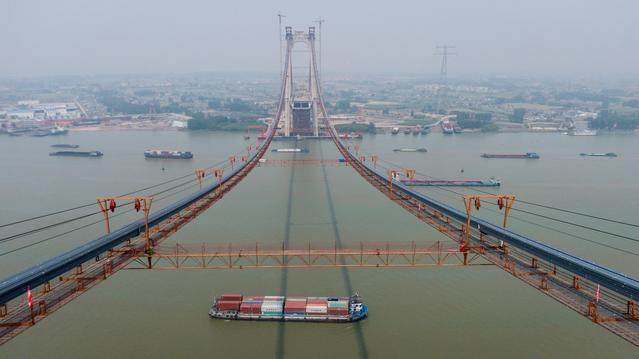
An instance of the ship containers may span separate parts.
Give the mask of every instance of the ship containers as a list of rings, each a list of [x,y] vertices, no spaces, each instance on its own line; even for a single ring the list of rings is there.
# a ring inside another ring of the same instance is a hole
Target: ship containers
[[[239,311],[240,309],[240,301],[223,300],[221,299],[217,301],[217,307],[218,311],[222,312],[225,311]]]
[[[261,297],[245,297],[240,306],[240,312],[243,314],[257,314],[257,315],[261,314],[261,311],[262,301]]]
[[[283,297],[281,300],[275,299],[267,299],[270,297],[265,297],[265,298],[261,305],[261,315],[268,315],[281,316],[283,313],[283,308],[284,304]]]
[[[285,297],[283,296],[264,296],[263,299],[265,301],[284,301]]]
[[[234,301],[238,301],[238,302],[242,301],[242,295],[238,294],[225,294],[220,297],[221,300]]]
[[[306,310],[306,315],[327,315],[327,298],[310,297],[307,299]]]
[[[287,297],[285,302],[284,309],[285,314],[290,315],[299,315],[304,316],[307,303],[307,299],[303,297]]]
[[[334,316],[345,316],[349,314],[349,301],[347,300],[334,298],[336,300],[331,300],[333,298],[329,298],[327,305],[327,314]]]

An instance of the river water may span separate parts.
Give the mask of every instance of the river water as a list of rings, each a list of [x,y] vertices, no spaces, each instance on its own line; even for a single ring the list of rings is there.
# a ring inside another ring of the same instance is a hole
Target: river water
[[[465,267],[358,269],[169,270],[165,271],[123,270],[0,348],[0,357],[31,358],[193,357],[358,358],[491,356],[496,357],[635,357],[638,349],[492,265]],[[451,137],[434,133],[425,136],[369,135],[359,142],[362,153],[380,155],[379,168],[415,168],[423,176],[447,179],[484,179],[495,176],[503,181],[498,192],[515,195],[526,202],[546,204],[634,223],[639,205],[639,141],[633,135],[572,137],[555,134],[466,134]],[[308,245],[331,247],[336,243],[435,241],[445,238],[371,187],[349,166],[301,166],[293,167],[259,167],[223,199],[164,243],[252,244],[301,246]],[[146,132],[76,132],[60,138],[0,138],[0,224],[64,208],[91,203],[98,196],[120,194],[192,173],[195,168],[211,166],[245,150],[247,143],[238,133]],[[357,324],[230,322],[209,319],[207,314],[213,295],[232,291],[249,295],[345,295],[358,290],[372,310],[369,318]],[[534,238],[627,273],[639,276],[636,259],[639,247],[635,242],[514,211],[508,225]],[[97,237],[105,231],[99,214],[80,221],[86,228],[16,251],[12,251],[74,228],[75,224],[0,243],[0,275],[6,276]],[[638,238],[637,229],[575,216],[517,202],[515,208]],[[297,146],[310,150],[303,154],[267,153],[267,158],[336,159],[340,156],[331,141],[298,141]],[[80,144],[82,150],[101,150],[105,155],[100,159],[48,157],[49,145],[60,142]],[[141,151],[151,148],[171,148],[194,151],[195,157],[192,161],[144,160]],[[97,205],[25,225],[0,229],[3,237],[97,210]],[[541,160],[503,160],[479,158],[481,152],[521,152],[538,151]],[[462,209],[461,194],[476,191],[423,188],[423,192]],[[156,210],[197,188],[195,183],[184,192],[168,191],[157,197],[152,210]],[[579,157],[580,152],[618,152],[618,158]],[[485,204],[478,215],[498,222],[498,214]],[[114,228],[139,217],[133,213],[113,219]],[[393,148],[426,147],[428,153],[398,153]],[[271,147],[289,147],[295,144],[275,141]],[[165,189],[179,181],[145,191],[151,193]]]

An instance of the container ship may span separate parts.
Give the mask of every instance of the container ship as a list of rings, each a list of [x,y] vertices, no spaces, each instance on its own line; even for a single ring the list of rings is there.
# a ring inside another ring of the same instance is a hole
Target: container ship
[[[291,321],[308,322],[336,322],[341,323],[354,322],[365,318],[368,313],[368,308],[362,301],[361,297],[356,294],[349,297],[330,297],[272,296],[244,296],[237,294],[226,294],[215,299],[209,313],[212,318],[231,320]]]
[[[521,154],[491,154],[485,153],[480,156],[480,157],[487,158],[498,158],[519,159],[539,159],[540,157],[537,153],[533,152],[527,152],[529,153]]]
[[[193,154],[188,151],[177,151],[155,150],[145,150],[144,153],[145,158],[151,158],[174,159],[189,159],[193,158]]]
[[[99,151],[59,151],[55,152],[49,153],[50,156],[59,156],[78,157],[99,157],[103,156],[103,153]]]
[[[445,134],[454,134],[455,132],[453,124],[448,120],[445,120],[441,122],[441,124],[442,132]]]
[[[415,186],[426,186],[449,187],[498,187],[501,185],[501,181],[496,179],[480,180],[418,180],[402,179],[401,181],[403,184]]]
[[[363,137],[364,136],[360,133],[350,132],[352,133],[344,134],[340,134],[339,137],[341,139],[362,139]]]

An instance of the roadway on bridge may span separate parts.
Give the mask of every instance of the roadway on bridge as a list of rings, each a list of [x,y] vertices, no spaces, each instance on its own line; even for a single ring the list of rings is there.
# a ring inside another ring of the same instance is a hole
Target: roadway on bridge
[[[28,347],[34,358],[58,356],[72,357],[134,355],[161,357],[214,355],[219,356],[314,357],[320,344],[326,356],[379,358],[424,355],[470,356],[477,352],[490,352],[502,357],[527,354],[531,357],[540,357],[573,355],[623,357],[635,352],[633,346],[597,326],[587,325],[580,316],[496,268],[481,266],[465,268],[389,269],[288,269],[284,279],[282,269],[245,270],[122,271],[76,300],[1,348],[0,354],[15,354]],[[167,243],[253,243],[257,241],[273,244],[287,239],[292,244],[312,242],[332,246],[338,235],[341,242],[436,240],[442,235],[415,219],[363,181],[350,167],[259,167],[220,202],[172,237]],[[212,321],[206,315],[212,296],[224,292],[239,292],[247,294],[275,294],[285,287],[288,294],[313,295],[345,294],[348,283],[362,294],[371,307],[371,317],[357,325],[319,325]],[[308,141],[309,153],[295,155],[299,158],[337,158],[337,150],[328,142]],[[292,156],[268,152],[269,159]],[[273,146],[288,146],[276,141]]]

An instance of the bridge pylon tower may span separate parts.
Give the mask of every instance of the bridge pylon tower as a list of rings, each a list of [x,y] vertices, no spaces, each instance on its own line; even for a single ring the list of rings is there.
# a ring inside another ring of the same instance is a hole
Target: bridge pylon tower
[[[282,74],[282,85],[280,107],[277,115],[280,125],[280,134],[284,136],[320,136],[326,114],[321,95],[321,90],[315,44],[316,40],[316,34],[315,27],[311,26],[307,31],[294,31],[291,26],[285,26],[286,51],[284,59],[284,70]],[[302,42],[308,50],[309,58],[309,67],[307,83],[302,90],[295,88],[293,78],[293,48]]]

